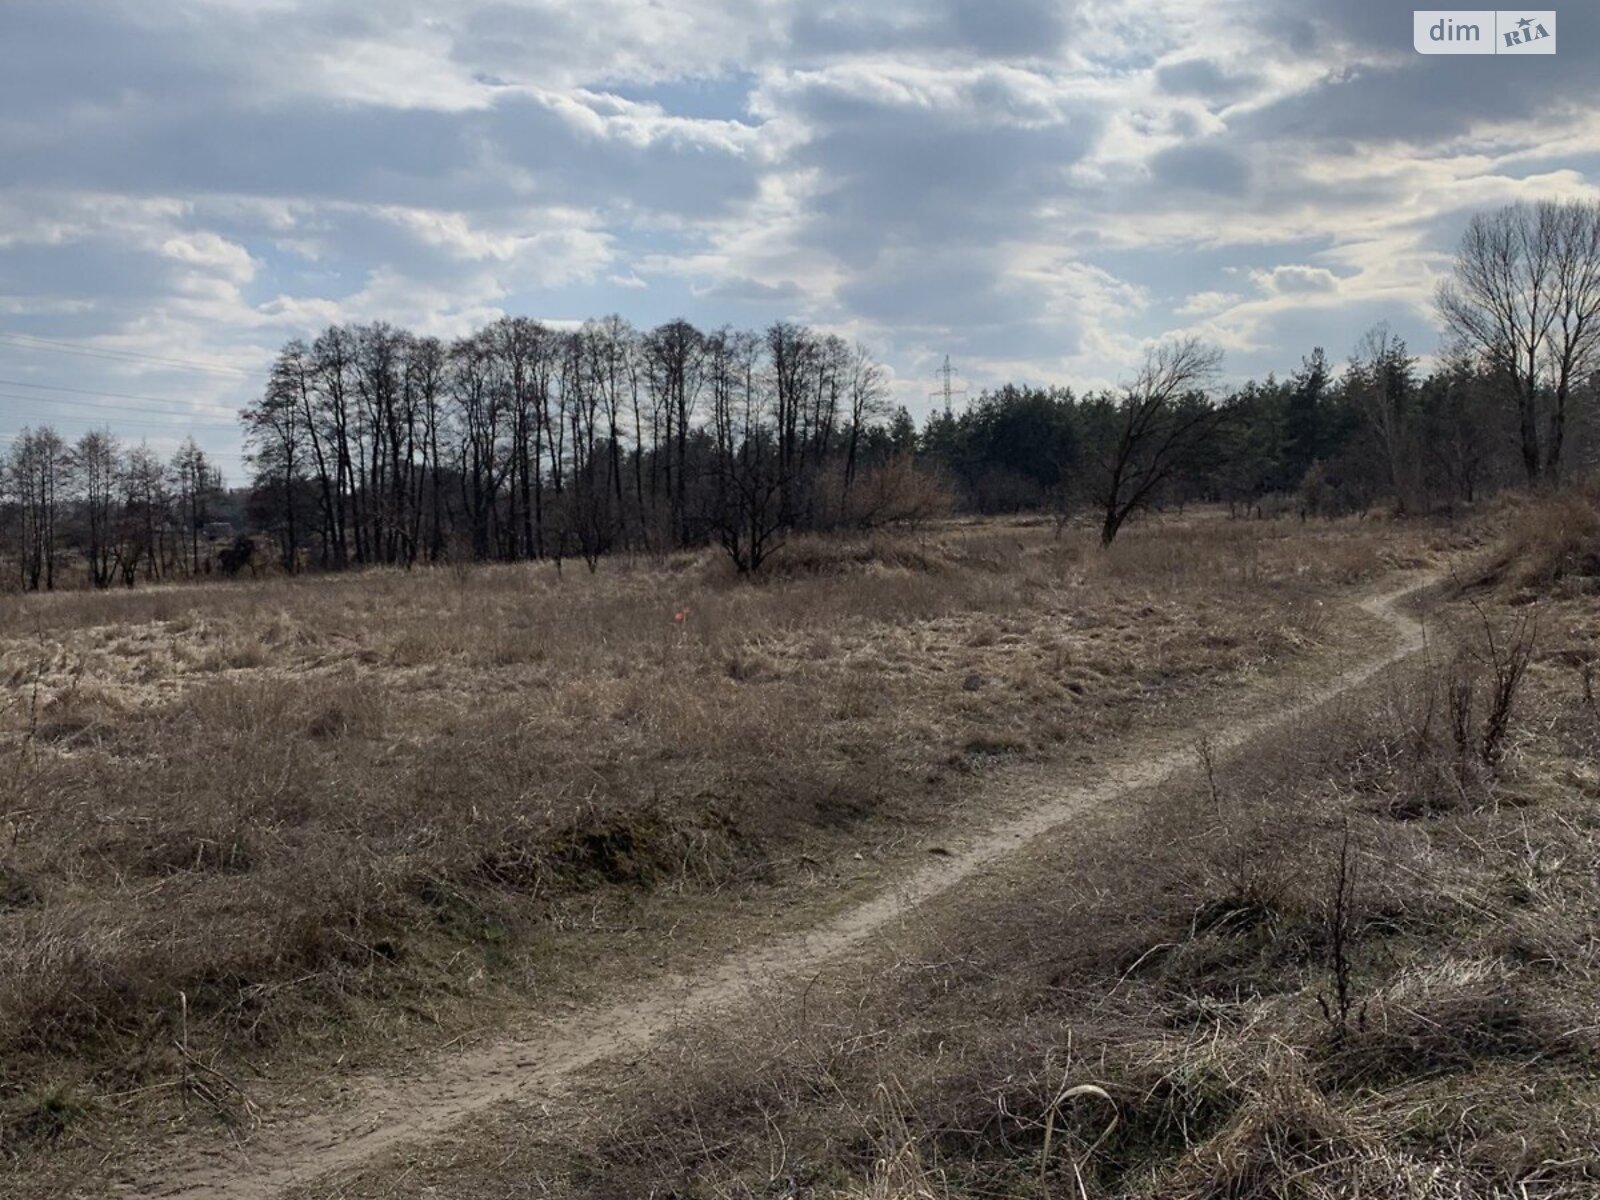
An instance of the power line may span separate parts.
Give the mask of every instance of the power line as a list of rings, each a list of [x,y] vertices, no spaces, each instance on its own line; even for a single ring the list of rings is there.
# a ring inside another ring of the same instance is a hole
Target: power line
[[[56,426],[73,423],[95,429],[117,430],[130,428],[165,434],[181,435],[195,432],[216,437],[230,426],[187,426],[183,424],[165,424],[159,421],[140,421],[136,419],[123,419],[115,423],[98,413],[62,413],[58,419],[44,419],[21,424],[24,429],[32,424],[36,426]]]
[[[189,402],[164,398],[110,391],[74,387],[0,378],[0,386],[19,387],[88,396],[93,396],[147,402],[159,404],[184,404]]]
[[[249,378],[263,374],[263,369],[249,370],[178,358],[144,354],[138,352],[99,348],[89,348],[32,335],[0,332],[0,341],[27,349],[42,350],[116,361],[142,362],[183,369]]]
[[[233,418],[193,411],[183,412],[147,408],[135,405],[112,405],[42,396],[31,396],[0,392],[0,399],[9,399],[28,403],[88,409],[112,415],[134,412],[169,417],[180,423],[186,422],[232,427],[238,427],[239,422]]]
[[[68,399],[52,396],[38,396],[0,392],[0,398],[6,398],[34,404],[90,409],[111,414],[134,413],[171,417],[179,421],[190,420],[206,423],[235,425],[239,423],[235,417],[191,409],[181,411],[151,408],[132,404],[118,404]]]

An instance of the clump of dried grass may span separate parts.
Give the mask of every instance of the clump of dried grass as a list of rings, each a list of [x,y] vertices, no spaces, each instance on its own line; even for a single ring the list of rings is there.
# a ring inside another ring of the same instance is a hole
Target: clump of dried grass
[[[1359,1026],[1330,1053],[1322,1073],[1341,1087],[1372,1087],[1417,1078],[1470,1071],[1500,1059],[1529,1066],[1538,1061],[1564,1057],[1592,1058],[1596,1047],[1595,1033],[1554,988],[1531,988],[1507,976],[1500,963],[1443,965],[1404,973],[1374,997]]]
[[[1140,1194],[1180,1200],[1320,1200],[1335,1196],[1402,1197],[1411,1195],[1397,1179],[1394,1167],[1380,1140],[1361,1128],[1289,1067],[1279,1067],[1254,1088],[1224,1127],[1182,1155],[1176,1163],[1157,1172],[1151,1182],[1139,1188]]]
[[[1583,589],[1600,576],[1600,480],[1591,480],[1520,503],[1510,517],[1497,551],[1472,581],[1473,585],[1497,587],[1514,594],[1549,589],[1559,584]]]

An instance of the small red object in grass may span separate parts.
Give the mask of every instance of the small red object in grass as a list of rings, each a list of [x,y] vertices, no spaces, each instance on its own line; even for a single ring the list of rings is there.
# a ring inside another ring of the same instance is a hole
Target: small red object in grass
[[[676,612],[673,618],[675,623],[681,624],[685,622],[690,614],[690,610],[686,608]]]

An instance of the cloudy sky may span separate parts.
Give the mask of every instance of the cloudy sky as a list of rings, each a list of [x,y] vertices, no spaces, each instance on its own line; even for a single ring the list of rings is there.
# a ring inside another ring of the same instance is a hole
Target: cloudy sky
[[[893,370],[900,399],[922,413],[945,353],[973,390],[1008,379],[1092,386],[1117,381],[1148,340],[1183,330],[1220,343],[1230,379],[1290,370],[1317,343],[1342,360],[1368,325],[1385,318],[1423,354],[1438,347],[1428,300],[1468,213],[1517,198],[1593,194],[1600,174],[1600,16],[1591,0],[1559,10],[1559,53],[1553,57],[1421,57],[1412,50],[1412,11],[1387,0],[855,0],[382,0],[0,0],[0,437],[48,420],[69,435],[100,423],[166,448],[191,427],[237,479],[239,442],[231,417],[281,342],[336,321],[381,319],[449,337],[507,312],[563,321],[616,312],[643,326],[681,315],[707,326],[799,319],[865,341]]]

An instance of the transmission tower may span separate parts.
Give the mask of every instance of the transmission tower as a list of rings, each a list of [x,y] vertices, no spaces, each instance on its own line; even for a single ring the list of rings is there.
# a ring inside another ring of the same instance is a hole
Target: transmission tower
[[[930,398],[943,398],[945,416],[949,419],[953,414],[952,401],[955,396],[964,396],[968,393],[966,388],[955,388],[951,386],[954,372],[948,355],[945,355],[942,367],[935,373],[942,378],[942,387],[937,391],[930,393]]]

